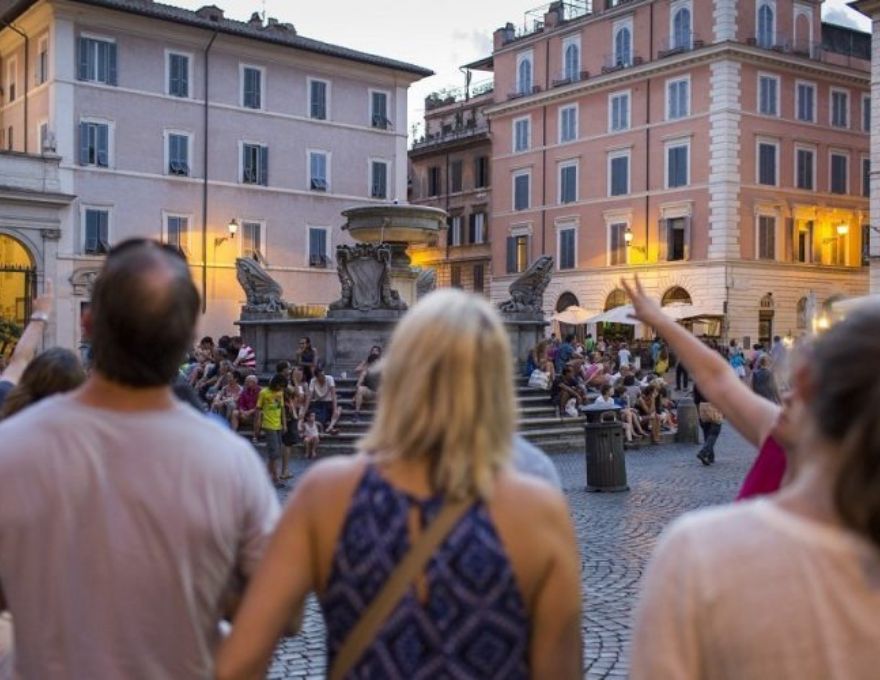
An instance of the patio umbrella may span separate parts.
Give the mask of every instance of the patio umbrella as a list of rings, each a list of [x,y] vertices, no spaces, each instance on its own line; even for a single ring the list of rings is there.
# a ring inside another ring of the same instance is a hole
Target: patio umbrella
[[[571,325],[584,325],[591,316],[588,311],[576,305],[573,305],[566,308],[564,311],[555,313],[552,319],[560,323]]]
[[[623,305],[601,313],[589,319],[585,322],[590,324],[599,323],[616,323],[636,326],[640,323],[635,319],[631,318],[634,310],[632,305]]]

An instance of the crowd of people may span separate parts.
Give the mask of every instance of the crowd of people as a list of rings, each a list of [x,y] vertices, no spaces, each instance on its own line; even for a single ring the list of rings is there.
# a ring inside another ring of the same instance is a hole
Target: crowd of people
[[[187,263],[176,250],[140,238],[114,246],[97,278],[84,324],[92,340],[90,371],[62,356],[44,358],[67,376],[52,395],[35,387],[46,370],[34,356],[51,309],[51,295],[36,300],[34,317],[0,378],[0,401],[23,390],[30,401],[0,423],[0,611],[10,611],[16,636],[13,656],[4,655],[0,630],[0,674],[39,679],[204,678],[227,680],[264,677],[280,635],[296,633],[308,594],[316,594],[326,626],[329,678],[583,678],[581,557],[565,498],[557,487],[518,467],[524,455],[515,437],[516,405],[508,337],[498,313],[484,299],[454,289],[438,290],[417,303],[399,323],[384,356],[364,362],[362,374],[381,362],[382,397],[356,455],[320,460],[299,479],[283,512],[259,456],[247,440],[174,396],[201,306]],[[860,307],[812,344],[790,374],[791,394],[775,404],[742,382],[728,359],[699,341],[664,313],[637,282],[625,285],[639,319],[657,331],[657,353],[652,370],[674,353],[709,402],[760,451],[739,495],[749,501],[688,514],[665,531],[647,569],[635,621],[631,677],[638,680],[874,678],[880,651],[880,423],[876,417],[880,381],[880,304]],[[323,376],[317,354],[306,343],[294,366],[282,365],[264,388],[252,383],[254,432],[285,432],[287,403],[296,403],[304,432],[320,432],[310,385]],[[621,343],[610,367],[597,346],[588,354],[598,399],[613,400],[619,387],[611,379],[628,357]],[[249,382],[234,365],[244,348],[217,360],[217,378],[233,373],[226,384],[198,385],[212,376],[185,371],[185,386],[215,400],[232,381]],[[552,378],[584,379],[572,346]],[[241,410],[229,391],[215,413]],[[267,455],[272,476],[285,472]]]

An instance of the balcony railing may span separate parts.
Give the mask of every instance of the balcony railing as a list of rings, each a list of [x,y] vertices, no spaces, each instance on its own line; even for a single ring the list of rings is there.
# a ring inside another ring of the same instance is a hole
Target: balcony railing
[[[668,37],[661,40],[660,49],[657,55],[661,58],[687,52],[704,47],[705,43],[701,38],[694,34],[688,34],[671,37]]]
[[[584,70],[574,73],[573,75],[564,71],[557,74],[557,77],[552,80],[552,87],[561,87],[573,83],[584,81],[588,79],[590,75],[589,72]]]
[[[602,70],[603,73],[609,73],[635,66],[639,66],[644,63],[642,57],[638,56],[632,56],[628,61],[618,58],[616,54],[610,54],[604,56],[604,64]]]
[[[543,88],[539,85],[533,85],[530,91],[526,91],[525,89],[520,89],[515,91],[508,94],[508,100],[511,100],[527,96],[531,94],[536,94],[541,92]]]
[[[476,124],[472,125],[467,125],[433,134],[428,134],[413,142],[413,149],[419,149],[435,145],[448,143],[457,141],[461,141],[488,133],[488,125],[484,124]]]
[[[467,89],[462,87],[456,88],[445,89],[429,94],[425,99],[425,107],[426,111],[457,103],[465,102],[478,97],[492,93],[494,89],[494,82],[491,78],[472,85]]]
[[[840,49],[833,49],[822,43],[803,40],[791,41],[775,41],[762,40],[757,36],[753,36],[746,39],[746,45],[768,50],[782,54],[787,54],[820,61],[831,64],[850,67],[864,65],[870,63],[870,55],[860,53],[855,49],[848,53]]]

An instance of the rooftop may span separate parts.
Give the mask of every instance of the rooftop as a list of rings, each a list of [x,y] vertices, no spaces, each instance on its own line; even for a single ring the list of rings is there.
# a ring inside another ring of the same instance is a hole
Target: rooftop
[[[147,0],[70,0],[77,3],[163,20],[259,41],[409,73],[422,77],[433,76],[433,71],[416,65],[331,44],[298,35],[293,25],[271,19],[264,25],[257,13],[248,23],[225,18],[223,10],[215,5],[207,5],[195,11]],[[14,21],[39,0],[0,0],[0,24]]]

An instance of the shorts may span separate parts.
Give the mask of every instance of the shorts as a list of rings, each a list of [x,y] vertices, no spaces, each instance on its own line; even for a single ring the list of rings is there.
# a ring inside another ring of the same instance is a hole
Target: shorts
[[[316,420],[326,427],[332,419],[333,415],[333,406],[332,402],[326,401],[319,401],[311,403],[310,407],[310,411],[315,413],[316,417]]]
[[[267,451],[267,457],[270,461],[277,460],[280,456],[282,443],[280,430],[264,430],[265,439]]]

